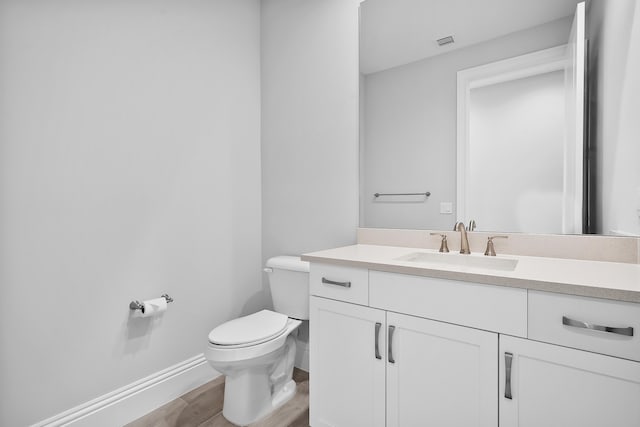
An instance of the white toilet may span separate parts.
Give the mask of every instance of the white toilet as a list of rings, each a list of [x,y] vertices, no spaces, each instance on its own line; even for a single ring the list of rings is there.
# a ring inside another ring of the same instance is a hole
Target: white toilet
[[[275,311],[265,310],[226,322],[211,331],[205,356],[212,367],[226,376],[223,411],[224,417],[233,423],[243,426],[262,418],[284,403],[295,394],[296,385],[292,378],[296,348],[296,343],[293,333],[303,321],[309,318],[309,263],[292,256],[277,256],[267,261],[265,270],[268,274],[273,303]]]

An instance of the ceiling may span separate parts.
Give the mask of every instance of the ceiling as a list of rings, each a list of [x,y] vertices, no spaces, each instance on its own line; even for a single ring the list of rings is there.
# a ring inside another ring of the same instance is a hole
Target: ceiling
[[[457,49],[572,15],[579,0],[365,0],[361,5],[361,23],[360,27],[361,47],[360,69],[365,75]],[[440,47],[435,40],[453,34],[456,43]]]

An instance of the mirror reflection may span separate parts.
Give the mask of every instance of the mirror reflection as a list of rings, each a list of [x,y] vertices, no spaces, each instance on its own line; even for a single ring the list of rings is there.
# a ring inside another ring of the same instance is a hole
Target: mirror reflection
[[[456,221],[476,220],[477,230],[548,233],[595,233],[631,235],[640,232],[639,212],[627,203],[627,212],[611,214],[599,199],[613,185],[607,172],[594,173],[601,166],[596,157],[607,151],[600,140],[583,132],[589,122],[583,115],[585,109],[595,116],[597,95],[602,93],[594,84],[603,79],[602,40],[593,40],[588,74],[584,67],[584,38],[603,38],[602,31],[617,32],[606,42],[630,36],[633,28],[634,0],[614,2],[594,0],[584,8],[582,18],[576,16],[578,0],[365,0],[361,5],[360,225],[364,227],[450,229]],[[615,165],[613,175],[638,173],[627,159],[627,164]],[[626,186],[627,197],[640,190],[640,179]],[[591,106],[584,94],[587,84],[591,87]],[[614,16],[626,18],[626,24],[614,23]],[[622,61],[630,50],[616,50]],[[610,81],[616,77],[610,72],[605,77]],[[589,20],[593,30],[584,29]]]

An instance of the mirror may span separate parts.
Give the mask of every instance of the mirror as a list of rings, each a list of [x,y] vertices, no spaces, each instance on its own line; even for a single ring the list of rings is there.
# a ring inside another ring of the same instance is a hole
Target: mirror
[[[472,219],[483,226],[483,230],[502,230],[514,232],[553,233],[578,233],[582,231],[583,195],[583,162],[584,142],[583,129],[584,91],[575,89],[584,86],[584,42],[577,46],[575,40],[584,40],[584,19],[584,4],[580,4],[572,26],[569,44],[538,51],[457,72],[457,217],[467,223]]]
[[[540,125],[537,130],[560,128],[557,145],[544,149],[535,141],[552,140],[545,132],[533,135],[534,123],[525,128],[520,119],[506,114],[515,112],[514,100],[525,95],[503,95],[509,86],[534,87],[520,77],[467,88],[470,102],[463,123],[473,130],[461,132],[459,74],[560,48],[565,59],[570,56],[570,37],[578,0],[366,0],[361,4],[360,113],[360,227],[427,229],[451,229],[457,220],[477,220],[477,230],[506,232],[634,234],[640,232],[640,222],[634,209],[628,209],[631,217],[627,225],[602,224],[603,210],[598,195],[608,185],[592,172],[599,166],[595,158],[582,162],[584,147],[567,147],[568,134],[585,127],[573,118],[565,107],[583,82],[574,82],[573,95],[567,80],[573,72],[569,61],[560,68],[538,73],[538,84],[547,85],[526,95],[538,97],[550,87],[560,87],[564,95],[553,94],[541,101],[539,113],[528,113],[529,118],[546,112],[549,119],[559,123]],[[504,127],[497,125],[484,129],[476,124],[491,123],[485,113],[476,111],[474,105],[492,105],[496,116],[512,126],[512,133],[503,138],[503,148],[492,152],[489,144],[479,144],[474,132],[484,134],[484,139],[491,142]],[[592,0],[599,5],[588,5],[587,14],[596,8],[597,19],[586,16],[597,24],[606,21],[602,16],[611,2]],[[523,146],[524,154],[518,161],[507,149],[509,142]],[[622,0],[617,7],[626,2],[626,16],[633,15],[633,0]],[[633,166],[629,163],[622,171],[616,166],[617,175],[627,173]],[[464,145],[460,141],[464,132],[473,134]],[[465,156],[482,160],[474,164],[465,163]],[[595,142],[589,138],[590,153],[594,153]],[[540,223],[539,218],[553,215],[552,220]],[[523,181],[526,174],[531,178],[531,188]],[[627,36],[634,22],[627,18]],[[496,195],[510,195],[507,199],[496,199]],[[638,189],[638,210],[640,206],[640,181]],[[493,105],[503,97],[502,105]],[[450,35],[454,43],[446,43]]]

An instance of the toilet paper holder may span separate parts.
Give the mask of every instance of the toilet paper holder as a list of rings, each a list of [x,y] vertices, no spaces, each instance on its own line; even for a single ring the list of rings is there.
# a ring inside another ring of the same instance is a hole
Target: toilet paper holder
[[[144,312],[143,310],[144,306],[142,302],[138,300],[135,300],[130,302],[129,307],[132,310],[140,310]],[[168,294],[162,294],[161,297],[165,299],[167,303],[170,303],[174,301]]]

